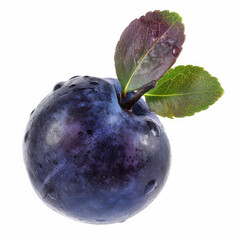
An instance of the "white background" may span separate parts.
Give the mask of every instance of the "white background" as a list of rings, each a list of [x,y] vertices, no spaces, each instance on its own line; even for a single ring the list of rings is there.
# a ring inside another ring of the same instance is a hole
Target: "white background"
[[[7,239],[100,239],[122,239],[182,239],[186,240],[219,239],[240,239],[240,192],[239,121],[240,86],[239,69],[240,44],[239,31],[239,9],[236,1],[203,0],[199,1],[169,0],[126,1],[122,0],[80,1],[53,1],[1,0],[0,5],[0,78],[1,83],[0,98],[0,140],[1,154],[0,177],[0,239]],[[29,114],[52,89],[55,83],[66,80],[75,75],[90,75],[100,77],[116,77],[113,58],[116,44],[122,32],[131,21],[149,11],[158,9],[176,11],[182,16],[186,31],[186,40],[183,46],[183,50],[175,65],[190,64],[202,66],[220,81],[225,93],[221,99],[207,110],[190,117],[179,119],[161,119],[170,140],[172,149],[172,163],[169,178],[163,190],[155,201],[145,210],[121,224],[96,226],[74,221],[55,213],[43,204],[32,188],[25,169],[22,154],[22,141]]]

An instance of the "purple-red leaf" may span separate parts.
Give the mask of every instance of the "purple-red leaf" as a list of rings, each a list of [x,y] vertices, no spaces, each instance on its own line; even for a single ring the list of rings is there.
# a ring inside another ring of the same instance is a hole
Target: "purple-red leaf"
[[[118,78],[122,86],[124,92],[132,91],[137,89],[153,80],[159,80],[175,62],[177,57],[181,51],[185,37],[184,32],[184,26],[181,18],[176,12],[162,11],[156,11],[152,12],[148,12],[146,15],[132,21],[122,34],[116,48],[115,57],[115,65]]]

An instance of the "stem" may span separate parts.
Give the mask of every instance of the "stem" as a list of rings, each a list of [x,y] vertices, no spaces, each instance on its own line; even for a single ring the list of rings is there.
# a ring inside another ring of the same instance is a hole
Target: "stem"
[[[122,97],[124,98],[126,96],[126,92],[125,95],[123,92],[120,96],[120,106],[125,110],[129,112],[132,112],[132,109],[133,107],[136,103],[143,95],[143,94],[147,92],[156,86],[157,81],[155,80],[152,81],[144,85],[137,90],[134,96],[127,101],[126,102],[122,102]]]

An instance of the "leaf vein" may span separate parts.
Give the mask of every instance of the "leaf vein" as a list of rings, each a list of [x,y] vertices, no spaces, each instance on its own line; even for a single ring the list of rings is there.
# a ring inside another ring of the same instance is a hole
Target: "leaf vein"
[[[143,56],[137,65],[130,77],[123,91],[124,92],[126,92],[129,85],[131,81],[131,80],[138,68],[141,64],[142,62],[149,53],[160,40],[161,38],[162,40],[162,37],[166,35],[166,34],[174,25],[180,18],[180,16],[178,16],[168,29],[162,34],[159,38],[152,46]],[[162,22],[165,18],[161,21]]]
[[[210,93],[216,93],[220,91],[201,91],[199,92],[191,92],[187,93],[171,94],[147,94],[149,93],[144,94],[144,96],[151,97],[165,97],[178,96],[182,96],[195,94]]]

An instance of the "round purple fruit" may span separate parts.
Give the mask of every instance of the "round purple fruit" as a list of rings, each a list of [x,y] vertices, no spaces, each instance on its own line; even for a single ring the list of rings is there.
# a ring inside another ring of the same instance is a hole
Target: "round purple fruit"
[[[47,96],[31,114],[24,138],[24,157],[27,170],[33,186],[39,196],[48,206],[57,211],[80,221],[96,224],[107,224],[124,221],[139,212],[152,202],[161,190],[167,178],[170,160],[170,148],[168,139],[158,117],[148,107],[141,98],[133,107],[131,111],[122,108],[119,102],[119,97],[122,91],[120,84],[117,79],[103,79],[85,76],[87,77],[74,77],[65,83],[61,82],[55,86],[54,91]],[[134,93],[127,93],[126,100],[131,97]]]

